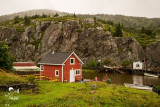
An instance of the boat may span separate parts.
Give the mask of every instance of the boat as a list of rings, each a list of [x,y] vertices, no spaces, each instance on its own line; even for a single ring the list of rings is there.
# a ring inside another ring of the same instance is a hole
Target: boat
[[[126,87],[138,89],[143,90],[151,90],[151,92],[153,87],[141,85],[135,84],[124,83],[124,84]]]
[[[159,75],[147,73],[144,73],[145,76],[154,77],[159,77]]]

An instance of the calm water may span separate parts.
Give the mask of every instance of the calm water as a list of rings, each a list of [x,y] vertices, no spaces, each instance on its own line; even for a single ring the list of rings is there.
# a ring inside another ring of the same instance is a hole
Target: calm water
[[[83,76],[85,79],[89,79],[94,80],[97,75],[99,81],[101,81],[105,78],[109,77],[111,79],[111,83],[118,84],[131,83],[145,85],[151,84],[154,85],[160,85],[160,78],[151,77],[143,76],[128,74],[117,74],[113,73],[113,74],[102,73],[98,73],[95,71],[96,72],[92,71],[85,72],[87,71],[83,72]]]

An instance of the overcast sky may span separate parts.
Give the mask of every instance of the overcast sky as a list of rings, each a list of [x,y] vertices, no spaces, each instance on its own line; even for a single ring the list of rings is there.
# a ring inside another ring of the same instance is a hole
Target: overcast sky
[[[4,15],[13,13],[18,12],[35,9],[49,9],[56,10],[64,12],[74,13],[79,14],[95,14],[99,13],[108,14],[119,14],[131,16],[137,16],[153,18],[154,17],[160,17],[160,0],[0,0],[0,15]]]

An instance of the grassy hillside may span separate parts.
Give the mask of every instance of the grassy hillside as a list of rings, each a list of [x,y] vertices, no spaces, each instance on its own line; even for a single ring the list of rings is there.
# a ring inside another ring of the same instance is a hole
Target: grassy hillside
[[[12,84],[23,83],[27,83],[30,82],[25,79],[21,78],[20,77],[13,74],[12,73],[0,72],[0,85],[5,84]]]
[[[89,106],[93,107],[110,106],[118,106],[122,107],[126,106],[129,107],[142,106],[146,106],[155,107],[160,105],[160,96],[158,96],[158,94],[150,92],[133,89],[127,88],[123,86],[110,84],[103,83],[99,82],[87,83],[57,83],[44,81],[40,81],[42,82],[39,82],[39,91],[35,91],[29,90],[25,91],[20,91],[20,94],[17,94],[13,95],[19,97],[19,99],[17,100],[12,100],[8,99],[3,96],[7,93],[1,92],[0,93],[1,96],[0,101],[0,106],[4,106],[5,102],[11,105],[12,107],[16,107],[17,105],[20,107],[24,107],[28,106],[32,107],[39,106],[47,106],[45,107],[58,106],[72,107],[81,106],[87,107]],[[98,88],[93,90],[91,87],[93,84],[97,84]]]

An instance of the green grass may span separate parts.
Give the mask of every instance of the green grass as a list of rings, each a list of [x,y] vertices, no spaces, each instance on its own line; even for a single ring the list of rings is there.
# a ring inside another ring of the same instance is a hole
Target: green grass
[[[12,73],[0,72],[0,84],[12,84],[23,83],[27,83],[28,81],[22,78],[20,78],[20,77],[13,74]]]
[[[35,92],[32,91],[34,90],[25,90],[20,92],[20,94],[18,94],[14,95],[19,97],[20,98],[16,101],[10,100],[5,98],[4,96],[5,92],[0,92],[1,97],[0,100],[0,106],[4,106],[4,105],[6,101],[13,107],[18,107],[16,106],[23,107],[27,106],[31,107],[42,106],[46,106],[50,107],[55,106],[75,107],[80,106],[86,107],[90,106],[91,107],[112,106],[121,106],[121,107],[125,106],[129,107],[142,106],[158,107],[160,104],[160,96],[158,96],[158,94],[150,92],[133,89],[127,88],[123,86],[110,84],[102,83],[99,82],[95,83],[96,82],[90,83],[57,83],[45,81],[40,81],[39,84],[39,91]],[[96,90],[92,90],[91,87],[93,84],[97,84],[98,88]],[[97,93],[92,94],[91,95],[91,91],[95,91]]]

